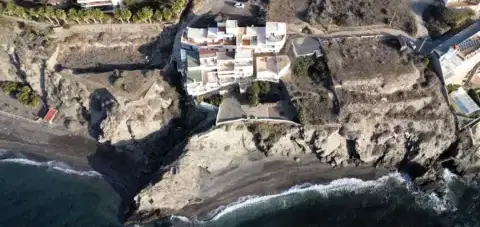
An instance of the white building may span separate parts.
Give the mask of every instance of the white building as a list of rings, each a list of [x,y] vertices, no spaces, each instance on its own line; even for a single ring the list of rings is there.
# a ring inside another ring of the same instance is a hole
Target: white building
[[[449,94],[449,95],[453,103],[456,110],[465,115],[470,115],[479,111],[480,109],[480,108],[475,102],[462,87],[461,87],[454,91]]]
[[[446,84],[462,84],[465,78],[469,72],[473,69],[476,64],[480,62],[480,31],[462,41],[457,44],[452,44],[446,52],[447,53],[439,54],[439,61],[442,74]]]
[[[479,3],[474,0],[444,0],[444,4],[448,7],[450,8],[461,9],[470,9],[474,11],[478,14],[478,13],[480,9],[480,3]]]
[[[217,90],[230,85],[236,84],[243,80],[252,80],[257,79],[255,76],[254,60],[257,54],[269,55],[272,58],[277,58],[276,53],[280,52],[285,44],[286,40],[287,31],[285,23],[277,22],[267,22],[265,27],[239,27],[237,20],[228,20],[226,21],[217,23],[217,27],[201,28],[195,28],[187,27],[181,39],[182,45],[181,56],[182,62],[179,66],[179,71],[183,72],[187,76],[186,87],[188,92],[194,96],[203,94]],[[279,75],[277,69],[277,74],[266,74],[262,76],[262,80],[278,81]]]
[[[77,0],[77,3],[83,8],[101,7],[105,7],[112,8],[113,11],[113,8],[118,7],[122,5],[122,0]]]

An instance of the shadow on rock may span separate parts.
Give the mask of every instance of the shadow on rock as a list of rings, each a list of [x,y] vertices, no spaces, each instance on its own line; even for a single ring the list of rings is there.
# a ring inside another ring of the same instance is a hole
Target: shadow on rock
[[[190,137],[207,130],[214,124],[215,119],[210,112],[196,107],[191,97],[186,95],[182,82],[182,77],[172,66],[166,68],[163,74],[170,85],[176,88],[179,98],[180,115],[159,129],[140,139],[133,139],[120,141],[114,144],[107,142],[98,145],[96,152],[88,157],[89,163],[94,170],[103,174],[112,187],[121,197],[122,201],[118,211],[118,216],[122,221],[129,217],[133,220],[141,220],[145,217],[141,215],[130,217],[136,206],[133,198],[143,188],[160,180],[165,172],[174,171],[176,162],[183,153]],[[92,136],[96,138],[102,135],[101,122],[106,118],[106,114],[112,107],[115,100],[106,89],[97,89],[91,96],[91,104],[90,123],[89,128]]]

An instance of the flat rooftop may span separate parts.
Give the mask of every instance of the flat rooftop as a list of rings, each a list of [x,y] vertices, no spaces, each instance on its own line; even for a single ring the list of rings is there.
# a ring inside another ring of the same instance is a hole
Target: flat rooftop
[[[300,37],[302,38],[297,38],[292,40],[293,47],[295,52],[297,56],[302,56],[314,54],[315,50],[316,51],[320,52],[321,48],[320,43],[317,38],[309,37]]]

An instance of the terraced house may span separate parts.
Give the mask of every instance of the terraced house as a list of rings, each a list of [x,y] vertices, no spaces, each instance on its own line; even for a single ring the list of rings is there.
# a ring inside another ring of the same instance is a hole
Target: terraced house
[[[217,27],[201,28],[196,28],[188,27],[182,36],[181,40],[182,44],[181,55],[182,62],[178,69],[186,76],[186,86],[187,90],[190,94],[195,96],[218,90],[231,85],[245,83],[254,80],[263,80],[267,81],[278,82],[279,78],[288,70],[290,63],[288,59],[277,55],[282,49],[285,44],[287,36],[286,23],[278,22],[267,22],[265,27],[239,27],[237,20],[225,20],[227,21],[217,23]],[[261,66],[261,73],[257,76],[258,72],[257,65]]]

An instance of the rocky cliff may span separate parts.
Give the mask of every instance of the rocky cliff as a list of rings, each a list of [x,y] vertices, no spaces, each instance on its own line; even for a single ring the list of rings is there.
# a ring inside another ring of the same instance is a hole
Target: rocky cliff
[[[294,75],[284,78],[284,82],[298,112],[302,126],[278,124],[250,124],[226,125],[190,139],[184,153],[175,164],[167,167],[163,175],[155,183],[141,191],[135,198],[139,216],[157,212],[161,217],[216,196],[222,189],[212,192],[213,186],[209,182],[218,182],[216,186],[224,189],[222,177],[231,174],[241,172],[242,167],[251,163],[262,163],[277,157],[287,158],[292,162],[301,162],[314,156],[318,165],[327,164],[333,167],[361,166],[382,167],[397,169],[407,173],[420,184],[434,180],[437,173],[435,169],[441,164],[444,154],[457,139],[455,120],[443,95],[440,81],[425,63],[424,59],[417,59],[406,53],[398,51],[394,42],[380,38],[369,39],[331,40],[323,44],[327,57],[318,59],[309,77],[301,77]],[[325,70],[329,70],[329,77],[323,77]],[[472,160],[476,160],[476,155],[470,155]],[[248,177],[249,172],[242,173]]]
[[[85,35],[74,34],[61,40],[56,38],[57,34],[49,29],[21,25],[1,19],[4,23],[0,37],[2,49],[1,54],[0,81],[17,81],[30,86],[43,100],[43,106],[28,108],[29,113],[20,113],[17,109],[6,106],[2,110],[36,120],[44,114],[47,108],[55,108],[59,111],[52,125],[63,127],[71,133],[96,138],[101,144],[106,142],[120,147],[134,144],[139,140],[164,128],[171,120],[180,116],[179,96],[175,89],[165,81],[160,70],[131,68],[132,64],[144,64],[149,53],[143,51],[142,46],[154,45],[155,35],[138,33],[133,34],[123,33],[116,36],[103,32]],[[130,146],[134,159],[144,162],[145,156],[141,149]],[[1,96],[11,101],[4,105],[16,106],[16,100]],[[109,64],[115,64],[119,70],[112,70]],[[140,62],[133,62],[133,57]],[[129,67],[121,67],[125,63]],[[100,57],[104,61],[99,63]],[[156,56],[162,55],[156,52]],[[81,49],[72,50],[76,47]]]

